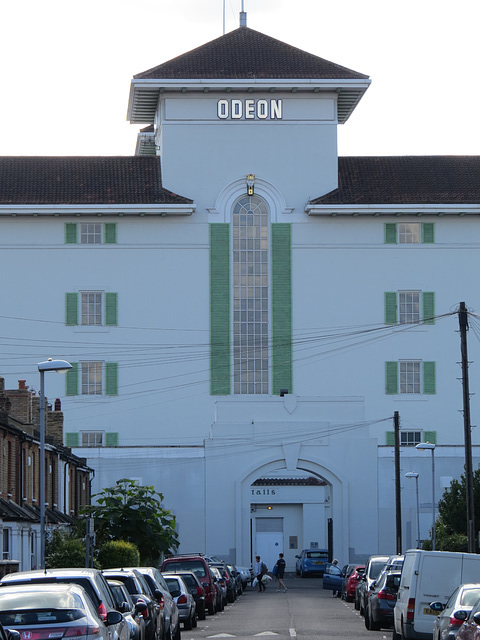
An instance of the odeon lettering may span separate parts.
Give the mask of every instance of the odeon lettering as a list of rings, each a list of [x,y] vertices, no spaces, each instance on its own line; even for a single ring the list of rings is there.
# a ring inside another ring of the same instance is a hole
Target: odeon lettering
[[[243,100],[235,99],[228,100],[222,99],[217,102],[217,117],[220,119],[250,119],[269,120],[282,119],[282,99],[273,99],[269,100],[263,99],[256,100],[252,99],[247,99]]]

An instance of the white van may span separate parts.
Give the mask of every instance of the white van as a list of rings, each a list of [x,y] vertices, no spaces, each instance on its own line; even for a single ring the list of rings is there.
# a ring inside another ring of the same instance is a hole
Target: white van
[[[393,640],[432,640],[433,634],[433,626],[438,612],[431,610],[429,604],[434,601],[446,602],[457,586],[464,583],[475,582],[480,582],[480,555],[457,552],[429,551],[415,549],[406,551],[403,565],[401,578],[394,613],[394,621]]]

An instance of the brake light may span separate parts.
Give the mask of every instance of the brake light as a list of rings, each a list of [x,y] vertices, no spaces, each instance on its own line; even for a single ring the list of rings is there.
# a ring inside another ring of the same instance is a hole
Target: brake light
[[[107,612],[104,604],[102,602],[98,605],[97,610],[97,611],[101,620],[105,622],[107,618]]]
[[[74,627],[70,627],[66,628],[65,632],[64,637],[69,637],[86,636],[90,633],[98,635],[99,631],[99,627],[76,626]]]
[[[415,599],[411,597],[408,601],[407,610],[407,620],[413,621],[414,619],[415,603]]]
[[[161,610],[162,608],[162,611],[165,605],[165,599],[163,595],[161,595],[158,600],[158,602]]]
[[[377,597],[378,599],[385,600],[395,600],[395,596],[392,594],[388,592],[382,590],[378,592]]]
[[[187,602],[187,596],[184,594],[183,594],[179,596],[177,600],[177,604],[186,604]]]
[[[463,621],[458,619],[453,616],[450,616],[449,622],[450,626],[461,626],[463,623]]]

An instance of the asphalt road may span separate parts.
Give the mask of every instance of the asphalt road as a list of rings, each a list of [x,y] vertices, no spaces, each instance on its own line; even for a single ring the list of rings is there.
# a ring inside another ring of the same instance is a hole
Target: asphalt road
[[[288,589],[286,593],[276,591],[276,581],[270,582],[265,593],[249,588],[232,604],[228,604],[224,611],[198,622],[198,627],[189,632],[182,629],[182,640],[189,640],[233,638],[240,640],[250,640],[254,638],[261,640],[330,639],[346,639],[392,640],[392,631],[388,629],[377,631],[368,631],[365,627],[363,619],[354,608],[353,603],[346,603],[339,598],[332,598],[332,592],[323,589],[321,579],[311,578],[302,579],[289,573],[285,581]]]

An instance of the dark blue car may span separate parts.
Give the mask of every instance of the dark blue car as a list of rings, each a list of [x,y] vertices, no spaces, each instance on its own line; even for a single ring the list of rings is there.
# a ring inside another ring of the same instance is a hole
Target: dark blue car
[[[317,575],[322,576],[324,572],[326,563],[328,563],[328,549],[304,549],[300,554],[295,556],[297,558],[296,563],[296,574],[301,576],[302,578],[308,575]]]

